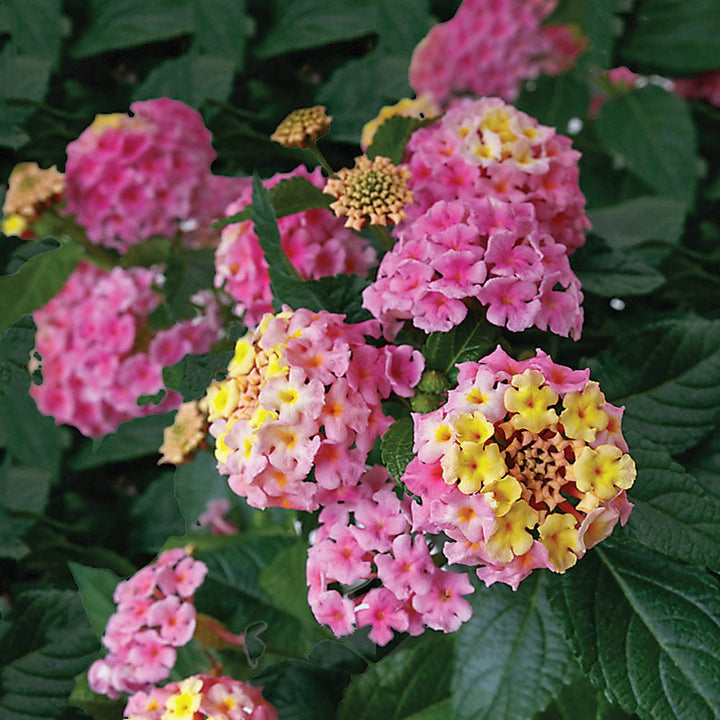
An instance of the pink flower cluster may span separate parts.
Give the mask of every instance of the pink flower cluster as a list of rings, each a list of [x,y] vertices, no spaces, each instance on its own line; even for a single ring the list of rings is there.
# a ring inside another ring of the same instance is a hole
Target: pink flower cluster
[[[429,93],[441,104],[456,95],[469,93],[477,96],[496,95],[512,101],[516,98],[523,82],[541,73],[558,74],[569,68],[583,49],[568,25],[542,25],[543,20],[551,14],[557,4],[555,0],[464,0],[454,17],[447,22],[434,26],[414,50],[409,70],[409,82],[416,94]]]
[[[571,252],[585,243],[583,231],[590,227],[585,211],[585,199],[579,187],[579,152],[573,149],[569,138],[556,134],[555,129],[541,125],[534,119],[498,98],[484,98],[477,100],[463,99],[454,101],[442,118],[428,126],[414,131],[407,145],[405,161],[412,175],[409,185],[414,194],[414,203],[406,207],[409,218],[413,219],[423,214],[438,200],[469,199],[481,197],[491,197],[515,203],[528,202],[534,206],[536,218],[540,227]]]
[[[460,363],[457,387],[449,392],[446,404],[427,414],[413,413],[415,458],[408,465],[401,481],[422,503],[413,505],[413,531],[448,536],[442,552],[449,562],[476,567],[477,575],[488,585],[500,580],[514,588],[537,567],[564,573],[589,549],[609,535],[618,521],[625,525],[632,507],[625,494],[635,480],[635,468],[620,429],[622,409],[607,402],[597,383],[589,381],[589,370],[574,370],[556,363],[539,350],[536,356],[518,363],[499,348],[478,362]]]
[[[187,354],[207,352],[218,336],[220,324],[214,301],[207,297],[203,315],[153,333],[148,324],[148,314],[160,304],[161,296],[152,287],[163,280],[158,270],[142,268],[104,270],[82,261],[58,294],[32,316],[37,327],[35,351],[41,356],[43,384],[31,385],[30,392],[42,413],[52,416],[58,422],[75,426],[86,436],[97,437],[114,431],[122,422],[146,415],[165,412],[179,407],[182,399],[176,392],[169,392],[159,404],[137,405],[142,395],[154,395],[164,388],[162,368],[174,364]]]
[[[339,274],[364,274],[377,262],[375,252],[366,240],[344,227],[344,223],[329,210],[314,208],[277,219],[282,246],[289,259],[304,279],[312,279]],[[267,265],[252,222],[248,220],[223,227],[220,244],[215,255],[215,286],[224,288],[237,303],[235,311],[248,326],[256,326],[265,313],[272,312],[272,296]],[[310,172],[302,165],[289,173],[275,175],[263,184],[270,189],[284,179],[295,177],[304,178],[321,190],[326,184],[319,167]],[[252,190],[249,186],[226,210],[227,217],[239,212],[251,203]]]
[[[216,677],[206,674],[201,674],[190,677],[178,682],[171,682],[162,687],[153,688],[147,692],[140,691],[130,697],[124,711],[124,717],[130,720],[277,720],[278,716],[274,707],[263,698],[261,689],[228,676]]]
[[[677,94],[686,99],[692,99],[703,100],[716,107],[720,107],[720,69],[699,74],[692,77],[674,79],[674,89]]]
[[[182,223],[189,222],[192,226],[207,225],[213,217],[221,216],[225,204],[240,191],[236,180],[229,178],[213,178],[209,169],[215,157],[208,132],[199,113],[181,102],[165,98],[134,102],[130,108],[134,115],[119,114],[101,115],[75,140],[68,145],[65,181],[66,211],[75,216],[91,241],[124,252],[131,246],[157,235],[173,237],[181,230]]]
[[[392,393],[409,398],[423,371],[423,355],[409,346],[375,346],[367,343],[364,335],[379,336],[377,321],[346,325],[344,316],[322,311],[316,313],[303,309],[265,316],[257,328],[238,341],[225,381],[212,383],[206,395],[210,433],[216,438],[215,452],[220,472],[229,476],[229,487],[255,507],[282,506],[311,511],[318,507],[318,494],[322,489],[333,490],[342,485],[354,485],[364,469],[368,452],[393,421],[382,412],[381,401]]]
[[[119,697],[119,693],[132,693],[149,690],[152,686],[167,678],[176,661],[176,648],[186,645],[191,639],[195,631],[197,615],[192,596],[204,580],[208,568],[203,562],[193,559],[182,547],[162,553],[156,562],[143,568],[130,578],[118,584],[113,597],[118,609],[109,619],[102,640],[109,652],[105,657],[95,661],[89,669],[88,678],[90,688],[95,692],[113,698]]]
[[[471,605],[462,596],[475,591],[466,574],[436,568],[425,535],[411,533],[411,502],[409,498],[399,499],[384,468],[377,466],[370,469],[353,485],[345,485],[338,491],[322,492],[320,524],[313,544],[308,551],[307,572],[309,604],[317,620],[328,625],[337,636],[349,634],[357,627],[370,626],[369,638],[379,645],[386,645],[393,637],[395,631],[418,635],[427,627],[453,633],[472,615]]]
[[[406,319],[425,332],[446,331],[463,321],[467,313],[466,300],[474,298],[487,308],[487,321],[517,333],[533,326],[565,336],[579,337],[583,321],[581,285],[569,266],[567,248],[538,226],[533,205],[529,203],[510,203],[492,198],[436,202],[427,212],[397,231],[398,241],[382,260],[376,280],[363,292],[363,304],[382,324],[386,336],[393,339]]]

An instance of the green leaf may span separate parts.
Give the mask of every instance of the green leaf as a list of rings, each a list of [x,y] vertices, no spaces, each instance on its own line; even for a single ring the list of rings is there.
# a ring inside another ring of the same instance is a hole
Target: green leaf
[[[206,100],[225,101],[230,96],[235,70],[234,62],[225,56],[214,54],[188,54],[180,57],[166,60],[153,69],[134,93],[133,100],[140,100],[159,97],[169,97],[183,102],[193,107],[200,107]]]
[[[214,251],[211,247],[200,249],[186,249],[176,250],[171,253],[166,265],[164,290],[165,302],[162,306],[169,314],[172,322],[197,316],[197,308],[189,300],[196,292],[213,287],[214,269]]]
[[[497,335],[495,330],[482,323],[470,319],[453,328],[448,332],[436,332],[429,335],[423,350],[426,362],[427,369],[436,370],[446,375],[453,371],[456,364],[467,361],[476,361],[492,349],[497,343]]]
[[[409,58],[417,44],[422,40],[435,22],[429,11],[429,4],[427,0],[373,0],[377,16],[378,47],[392,54],[405,54]]]
[[[357,275],[341,275],[322,277],[316,280],[310,280],[305,282],[321,301],[322,309],[335,313],[345,315],[347,323],[358,323],[372,319],[371,313],[362,307],[362,293],[369,284],[369,281]]]
[[[453,717],[459,720],[482,717],[513,718],[531,718],[554,698],[570,674],[575,661],[556,621],[546,594],[546,588],[555,580],[546,572],[537,571],[521,583],[514,593],[509,586],[498,584],[490,588],[479,587],[469,599],[473,607],[473,615],[455,636],[455,671],[452,682]],[[531,683],[521,678],[533,678]]]
[[[81,673],[76,679],[76,683],[69,699],[71,705],[81,708],[95,720],[123,720],[126,701],[123,697],[113,700],[93,692],[89,686],[86,673]]]
[[[616,0],[595,0],[587,3],[587,11],[582,29],[588,39],[590,47],[588,53],[597,67],[609,70],[612,66],[612,54],[615,37],[615,16]]]
[[[685,202],[672,197],[646,196],[632,199],[613,206],[588,211],[588,216],[592,224],[592,232],[605,240],[612,249],[620,250],[632,247],[650,239],[658,239],[673,243],[678,242],[682,234],[687,206]]]
[[[194,15],[195,37],[195,42],[201,53],[225,58],[231,61],[234,71],[243,70],[245,57],[245,34],[244,30],[247,21],[245,0],[192,0],[192,10]]]
[[[701,486],[718,501],[720,500],[720,431],[716,428],[703,442],[682,458],[683,464]]]
[[[20,317],[39,308],[57,294],[79,261],[83,251],[77,245],[66,243],[60,244],[50,239],[42,241],[48,251],[33,256],[15,274],[0,276],[0,295],[4,300],[0,314],[0,336]]]
[[[38,590],[27,592],[14,598],[12,611],[9,617],[10,625],[3,635],[0,645],[0,716],[5,720],[55,720],[67,707],[76,674],[86,671],[98,650],[98,641],[89,624],[78,595],[72,592],[56,590]]]
[[[219,474],[216,467],[216,461],[211,452],[199,451],[192,460],[181,465],[176,469],[174,477],[175,493],[180,509],[185,519],[187,532],[197,528],[198,517],[206,510],[207,504],[212,499],[227,497],[229,493],[227,478]]]
[[[98,638],[102,637],[109,618],[116,610],[116,605],[113,599],[113,595],[118,584],[122,579],[109,569],[84,566],[74,562],[68,562],[69,567],[79,591],[85,611]]]
[[[675,0],[643,0],[634,7],[633,22],[621,45],[622,61],[641,71],[669,74],[673,76],[692,75],[703,71],[717,69],[720,52],[720,36],[718,32],[718,7],[715,0],[694,0],[690,2],[679,2]]]
[[[522,90],[516,104],[518,108],[535,118],[542,124],[557,128],[560,133],[567,132],[568,123],[572,117],[586,117],[590,99],[590,92],[587,82],[573,70],[554,77],[542,76],[535,79]]]
[[[678,198],[689,203],[693,197],[697,178],[696,157],[697,143],[694,126],[686,103],[676,95],[653,85],[642,88],[628,92],[619,97],[608,100],[602,107],[596,121],[598,138],[620,164],[625,166],[659,194]]]
[[[173,472],[168,468],[150,483],[141,495],[133,501],[130,515],[129,544],[135,550],[154,554],[160,551],[169,536],[182,534],[185,529],[185,522],[174,493]]]
[[[185,401],[196,400],[202,398],[213,380],[224,378],[227,370],[227,366],[233,355],[233,351],[226,351],[216,353],[188,355],[174,365],[163,369],[163,380],[167,387],[180,393]]]
[[[339,708],[338,720],[406,720],[417,717],[417,713],[426,713],[449,699],[453,665],[453,636],[430,634],[423,641],[406,650],[399,649],[368,668],[365,673],[352,678]]]
[[[367,151],[367,157],[372,160],[377,156],[383,156],[388,158],[396,165],[402,163],[405,147],[411,135],[415,130],[428,124],[430,122],[412,117],[393,116],[385,120],[378,128],[374,136],[372,144]]]
[[[395,421],[386,432],[382,438],[381,445],[381,455],[382,461],[391,476],[398,479],[403,475],[408,464],[414,456],[413,447],[413,420],[409,417],[403,417]]]
[[[538,716],[536,720],[632,720],[637,716],[629,715],[616,705],[611,704],[602,694],[597,692],[585,677],[581,678],[565,686],[546,710]]]
[[[706,565],[716,570],[720,570],[720,499],[709,494],[678,464],[672,460],[666,450],[646,441],[632,441],[631,454],[638,468],[638,477],[628,495],[634,506],[627,527],[629,537],[645,545],[676,559],[697,565]]]
[[[72,55],[77,58],[86,58],[113,50],[132,47],[192,33],[194,29],[193,15],[189,4],[184,0],[156,0],[150,3],[143,0],[116,0],[110,3],[100,0],[92,0],[90,22],[75,45],[71,49]]]
[[[610,252],[592,252],[587,248],[573,259],[573,268],[582,286],[583,291],[604,297],[624,297],[649,294],[664,284],[666,280],[662,274],[638,256],[627,252],[616,251]]]
[[[47,59],[54,67],[60,53],[62,25],[61,20],[61,4],[59,0],[7,0],[7,11],[9,15],[8,31],[12,37],[11,48],[20,55],[25,55],[41,57]]]
[[[618,405],[625,405],[623,428],[628,432],[634,432],[664,447],[674,456],[693,446],[720,422],[720,322],[691,317],[657,322],[620,336],[590,364],[593,376],[597,378],[608,400]]]
[[[333,0],[284,0],[278,3],[276,15],[277,21],[255,50],[256,56],[264,59],[303,49],[313,48],[328,44],[352,39],[374,33],[377,25],[377,18],[374,8],[369,8],[364,0],[346,0],[340,4]]]
[[[627,712],[636,713],[642,718],[675,718],[679,720],[709,720],[720,715],[720,687],[717,682],[720,670],[720,595],[717,581],[701,569],[684,566],[652,551],[631,546],[613,547],[607,542],[592,551],[571,570],[550,587],[550,596],[558,621],[562,623],[592,682]]]

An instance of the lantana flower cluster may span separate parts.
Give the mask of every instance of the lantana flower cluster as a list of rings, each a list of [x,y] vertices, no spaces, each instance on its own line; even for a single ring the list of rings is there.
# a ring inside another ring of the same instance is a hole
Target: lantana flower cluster
[[[551,14],[557,4],[556,0],[464,0],[454,17],[449,21],[435,25],[414,50],[409,70],[409,82],[416,94],[429,93],[441,104],[459,94],[495,95],[511,101],[516,98],[523,82],[542,74],[559,74],[571,66],[583,48],[569,25],[542,25],[543,21]]]
[[[277,720],[278,716],[274,707],[262,697],[262,689],[228,676],[215,677],[208,674],[199,674],[152,689],[147,692],[140,691],[130,697],[124,711],[124,717],[128,720]]]
[[[482,197],[491,197],[515,203],[530,202],[534,207],[539,226],[571,252],[585,243],[584,232],[590,225],[585,213],[585,199],[579,187],[579,152],[573,149],[570,138],[556,134],[555,128],[546,126],[498,98],[457,99],[439,120],[413,133],[406,147],[405,162],[411,174],[409,185],[414,194],[414,203],[405,208],[411,220],[423,214],[438,200],[468,199]]]
[[[153,236],[174,237],[183,227],[194,230],[221,216],[224,208],[240,191],[239,180],[211,175],[210,166],[215,157],[210,134],[198,112],[181,102],[165,98],[134,102],[130,107],[133,115],[118,113],[98,116],[82,134],[67,146],[66,183],[66,209],[85,230],[90,241],[125,253],[130,246],[141,243]],[[197,241],[193,234],[189,234],[188,241]]]
[[[326,209],[312,208],[301,212],[278,218],[278,224],[282,248],[303,279],[316,279],[337,274],[357,274],[363,276],[376,262],[375,252],[368,242],[343,226],[342,222]],[[237,303],[234,311],[249,326],[256,326],[264,314],[272,312],[272,297],[267,263],[250,219],[224,227],[221,234],[221,242],[215,253],[215,287],[222,287]],[[310,172],[302,165],[290,173],[276,174],[263,184],[268,190],[284,179],[299,177],[307,180],[320,189],[324,189],[325,181],[319,167]],[[250,186],[226,208],[227,217],[240,212],[252,202],[252,191]]]
[[[122,693],[147,692],[155,685],[167,678],[176,661],[176,650],[190,641],[195,631],[197,615],[193,600],[194,593],[203,582],[207,571],[207,566],[190,555],[186,549],[178,548],[162,553],[154,563],[144,567],[127,580],[120,582],[115,590],[113,598],[117,606],[116,612],[109,618],[102,640],[109,652],[105,657],[95,661],[89,670],[88,679],[90,687],[94,692],[116,698]]]
[[[422,355],[408,345],[376,347],[367,342],[365,336],[377,337],[380,331],[376,320],[352,325],[344,322],[344,316],[323,311],[296,310],[266,315],[256,329],[237,341],[234,356],[229,365],[227,379],[213,383],[206,394],[210,432],[214,437],[219,471],[227,476],[231,489],[255,507],[280,506],[312,511],[318,507],[318,491],[323,488],[332,490],[341,485],[354,485],[364,468],[366,458],[376,439],[384,433],[393,420],[384,414],[380,403],[392,393],[408,398],[424,367]]]
[[[402,477],[403,484],[422,501],[413,507],[413,530],[434,534],[442,532],[450,539],[442,550],[448,561],[476,567],[478,576],[488,585],[500,580],[514,588],[537,567],[564,574],[587,550],[608,536],[619,520],[624,525],[632,507],[625,496],[637,474],[620,429],[622,409],[607,402],[597,383],[589,380],[589,371],[574,370],[555,363],[540,350],[535,357],[517,362],[499,348],[478,362],[460,363],[457,387],[448,393],[447,403],[426,415],[413,413],[415,456]]]
[[[171,390],[157,403],[137,404],[141,396],[154,396],[165,388],[161,369],[174,364],[187,354],[207,352],[218,337],[220,324],[215,301],[206,296],[203,313],[165,329],[154,331],[149,327],[148,316],[160,303],[162,297],[153,287],[162,280],[161,272],[152,268],[115,268],[109,272],[83,260],[73,272],[59,293],[43,307],[32,314],[36,325],[35,352],[41,356],[42,384],[31,384],[30,392],[42,413],[52,416],[58,422],[75,426],[85,435],[95,437],[112,432],[123,422],[138,417],[169,411],[180,406],[182,397]]]
[[[436,568],[426,537],[421,533],[411,534],[411,498],[398,499],[395,487],[384,468],[377,466],[367,470],[354,486],[345,485],[337,491],[323,491],[319,527],[313,544],[308,551],[307,572],[309,604],[318,622],[328,625],[338,637],[349,634],[357,627],[370,627],[369,638],[379,645],[386,645],[394,636],[394,631],[420,635],[427,627],[452,633],[472,615],[471,606],[463,596],[475,592],[467,575]]]
[[[381,261],[376,280],[363,292],[363,305],[381,321],[386,337],[393,338],[406,319],[425,332],[448,331],[466,317],[468,300],[475,299],[485,306],[489,322],[515,332],[534,326],[565,336],[579,337],[583,321],[581,285],[569,266],[566,248],[538,225],[534,206],[529,203],[511,203],[492,198],[440,201],[431,206],[426,213],[397,230],[398,241]]]

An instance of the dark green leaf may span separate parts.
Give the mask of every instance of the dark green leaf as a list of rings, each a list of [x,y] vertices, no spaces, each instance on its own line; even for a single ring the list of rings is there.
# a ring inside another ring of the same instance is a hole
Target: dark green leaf
[[[109,569],[103,568],[89,567],[70,561],[68,564],[79,591],[87,615],[98,638],[102,637],[109,618],[117,610],[113,595],[118,584],[122,579]]]
[[[616,0],[593,0],[586,4],[587,10],[583,30],[588,39],[590,46],[588,52],[596,66],[606,69],[612,68],[612,53],[615,36],[615,16]]]
[[[99,695],[90,690],[86,673],[81,673],[76,679],[76,684],[70,696],[69,701],[71,705],[81,708],[86,712],[95,720],[123,720],[124,710],[126,703],[124,697],[113,700],[101,695]]]
[[[204,248],[195,250],[188,249],[176,250],[170,254],[165,271],[165,280],[164,291],[166,302],[161,307],[168,312],[172,322],[197,316],[197,309],[189,300],[193,294],[201,290],[212,288],[214,275],[214,251],[210,248]]]
[[[44,57],[54,65],[58,58],[61,42],[61,4],[59,0],[8,0],[7,5],[8,18],[9,22],[8,30],[12,37],[11,47],[20,55]]]
[[[371,313],[362,307],[362,293],[369,284],[367,280],[356,275],[334,275],[305,282],[319,298],[323,309],[335,313],[345,315],[347,323],[357,323],[372,319]]]
[[[469,599],[473,607],[473,616],[456,635],[455,670],[452,683],[454,718],[461,720],[480,717],[515,718],[530,718],[545,707],[559,691],[573,668],[574,659],[551,610],[546,594],[546,588],[554,579],[547,573],[536,571],[531,577],[524,580],[515,593],[506,585],[498,584],[490,588],[479,587]],[[519,678],[533,678],[531,683],[519,682]],[[481,648],[492,648],[492,652],[481,652]]]
[[[608,100],[602,107],[596,121],[599,139],[621,165],[625,166],[659,194],[675,197],[688,203],[693,197],[697,178],[695,129],[686,103],[676,95],[653,85],[628,92],[619,97]]]
[[[570,71],[554,77],[544,76],[539,77],[523,89],[516,103],[517,107],[538,120],[542,124],[557,128],[560,133],[566,133],[570,118],[586,116],[590,98],[590,92],[587,82],[574,71]]]
[[[391,476],[398,479],[404,474],[407,464],[414,458],[413,445],[413,420],[409,417],[403,417],[396,421],[386,432],[382,438],[381,451],[381,456],[383,463]]]
[[[705,491],[713,496],[716,501],[720,501],[720,428],[708,435],[707,439],[682,458],[683,464]]]
[[[674,456],[693,446],[720,422],[720,321],[710,321],[695,317],[661,321],[619,337],[591,363],[591,369],[609,400],[615,404],[625,405],[623,427],[666,447]]]
[[[537,720],[633,720],[636,716],[627,714],[618,706],[610,703],[601,693],[597,692],[584,676],[564,687],[547,709],[537,717]]]
[[[647,196],[632,199],[613,206],[588,211],[588,216],[592,224],[592,231],[604,239],[612,249],[628,249],[648,239],[659,239],[674,243],[678,242],[682,234],[687,207],[685,202],[671,197]]]
[[[181,465],[176,469],[174,478],[175,486],[175,495],[186,523],[186,532],[196,529],[198,517],[206,510],[207,504],[212,499],[227,497],[229,492],[227,478],[219,474],[216,468],[216,461],[212,453],[202,451],[197,453],[192,460]]]
[[[371,160],[378,156],[388,157],[395,165],[402,163],[405,147],[412,133],[417,129],[425,125],[429,122],[411,117],[394,116],[385,120],[378,128],[374,136],[372,144],[368,149],[366,154]]]
[[[183,397],[183,401],[197,400],[203,397],[208,387],[214,379],[220,379],[225,376],[228,363],[233,355],[232,351],[215,353],[188,355],[174,365],[163,369],[163,380],[169,389],[179,392]]]
[[[199,107],[208,99],[219,101],[226,101],[231,93],[235,67],[233,61],[224,56],[213,54],[190,54],[167,60],[153,69],[134,93],[133,99],[142,100],[158,97],[169,97],[183,102],[194,107]]]
[[[720,54],[719,13],[716,0],[694,0],[690,2],[679,2],[675,0],[642,0],[636,4],[632,25],[621,46],[622,58],[632,67],[642,71],[670,74],[672,76],[692,75],[703,71],[717,69]]]
[[[586,251],[573,259],[573,268],[582,286],[583,291],[604,297],[623,297],[649,294],[664,284],[665,280],[664,276],[638,256],[627,252],[613,252],[591,253]]]
[[[133,47],[146,43],[168,39],[193,32],[194,26],[192,10],[186,0],[159,0],[149,3],[144,0],[116,0],[110,3],[99,0],[92,0],[90,22],[73,48],[71,53],[77,58],[86,58],[113,50]]]
[[[243,69],[245,56],[246,13],[245,0],[193,0],[192,9],[194,14],[195,36],[195,41],[201,53],[208,55],[216,55],[232,61],[233,68],[236,72]]]
[[[428,0],[374,0],[375,9],[377,13],[377,23],[378,43],[379,47],[392,54],[405,54],[409,57],[416,46],[428,32],[433,24],[433,19],[429,12]]]
[[[163,237],[153,237],[141,243],[129,246],[128,252],[121,257],[120,266],[126,269],[138,266],[149,267],[158,263],[165,263],[172,252],[170,239]]]
[[[672,718],[691,720],[709,720],[720,715],[720,687],[717,682],[720,671],[720,597],[717,581],[702,570],[681,565],[651,551],[632,546],[612,547],[607,542],[592,551],[571,570],[550,587],[550,596],[558,621],[562,623],[593,683],[627,711],[643,718]]]
[[[347,40],[374,33],[377,25],[377,17],[374,9],[361,0],[350,0],[340,3],[329,0],[284,0],[278,3],[277,14],[278,21],[255,50],[256,55],[261,58],[267,58],[302,49],[312,48],[335,42]]]
[[[467,320],[445,333],[441,332],[431,333],[427,340],[423,351],[428,369],[436,370],[447,375],[452,371],[457,363],[477,360],[491,350],[497,343],[497,337],[496,332],[485,325],[472,320]]]
[[[628,496],[634,506],[627,528],[630,537],[669,556],[691,564],[706,565],[716,570],[720,570],[720,499],[709,494],[678,464],[672,460],[666,450],[646,441],[632,441],[631,454],[638,468],[638,477]]]
[[[77,674],[86,670],[98,650],[98,642],[89,624],[78,595],[71,592],[55,590],[38,590],[24,593],[14,599],[9,628],[4,634],[0,646],[0,716],[5,720],[55,720],[68,706],[68,700]]]
[[[37,309],[46,303],[60,290],[80,259],[82,252],[78,246],[67,243],[63,244],[55,243],[55,247],[30,259],[14,274],[0,277],[0,296],[4,299],[0,313],[0,335],[20,317]],[[48,246],[53,243],[50,239]]]
[[[172,470],[168,468],[149,484],[145,490],[133,503],[130,515],[129,542],[134,549],[153,554],[159,552],[169,536],[182,534],[185,529],[185,520],[181,512],[174,493],[173,475]]]
[[[417,713],[427,712],[448,700],[450,693],[450,684],[453,672],[453,636],[431,635],[408,650],[399,649],[368,668],[364,674],[356,676],[351,680],[339,709],[338,720],[406,720],[416,717]]]

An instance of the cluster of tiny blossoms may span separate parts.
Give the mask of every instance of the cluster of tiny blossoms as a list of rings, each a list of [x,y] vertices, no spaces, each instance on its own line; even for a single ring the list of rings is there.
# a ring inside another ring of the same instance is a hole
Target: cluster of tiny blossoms
[[[335,491],[323,491],[321,498],[323,508],[319,516],[320,524],[313,544],[308,552],[307,575],[309,604],[317,620],[328,625],[337,636],[349,634],[357,627],[370,626],[369,638],[379,645],[386,645],[394,636],[393,630],[419,636],[427,627],[446,632],[456,631],[471,615],[471,606],[462,596],[475,591],[466,574],[440,569],[434,564],[426,538],[422,533],[411,534],[411,499],[400,500],[394,491],[395,485],[381,466],[368,469],[355,485],[346,485]]]
[[[210,134],[198,112],[179,101],[162,98],[132,103],[131,110],[135,115],[120,114],[99,115],[91,125],[67,147],[66,182],[66,211],[74,215],[92,242],[126,252],[129,246],[140,243],[155,235],[174,237],[186,224],[193,229],[222,214],[224,207],[239,191],[235,179],[212,176],[210,170],[215,154],[210,141]]]
[[[468,199],[480,197],[492,197],[514,203],[529,202],[534,205],[536,217],[540,227],[571,252],[585,243],[584,230],[590,226],[585,213],[585,199],[579,187],[579,152],[573,149],[569,138],[556,134],[555,129],[541,125],[534,119],[498,98],[483,98],[478,100],[462,99],[454,101],[447,112],[436,122],[413,133],[406,147],[405,163],[411,174],[409,185],[414,194],[414,203],[405,208],[411,220],[419,216],[439,200]]]
[[[408,398],[424,367],[422,355],[408,346],[376,347],[367,343],[364,335],[379,336],[377,321],[346,325],[344,316],[322,311],[297,310],[265,316],[258,327],[239,340],[225,381],[212,383],[206,395],[210,432],[216,439],[215,453],[220,472],[229,476],[229,487],[255,507],[282,506],[305,510],[317,509],[319,489],[335,490],[339,485],[354,485],[364,468],[368,452],[393,421],[382,412],[381,401],[392,393]]]
[[[176,648],[186,645],[194,635],[197,615],[193,600],[194,593],[204,580],[208,568],[204,563],[191,557],[185,549],[179,548],[162,553],[155,563],[144,567],[129,579],[118,584],[113,597],[118,609],[109,619],[102,640],[103,644],[109,651],[105,657],[95,661],[88,672],[89,687],[95,692],[115,699],[122,693],[146,692],[153,686],[167,678],[176,661]]]
[[[303,279],[316,279],[337,274],[353,274],[364,275],[376,262],[375,252],[365,240],[343,226],[342,222],[326,209],[313,208],[277,219],[282,248]],[[272,297],[267,263],[250,219],[224,227],[221,234],[221,242],[215,253],[215,287],[222,287],[237,303],[234,311],[249,326],[256,326],[264,314],[272,312]],[[322,190],[325,183],[319,167],[310,172],[302,165],[290,173],[275,175],[263,184],[270,189],[285,178],[301,177]],[[226,208],[226,214],[230,216],[241,211],[252,202],[252,189],[248,188]]]
[[[467,314],[466,299],[474,298],[487,308],[487,318],[490,323],[518,332],[533,326],[565,336],[579,337],[583,321],[581,285],[570,268],[566,248],[538,226],[533,205],[529,203],[510,203],[492,198],[436,202],[424,215],[396,230],[397,242],[381,261],[376,280],[363,292],[363,305],[381,322],[386,337],[393,339],[406,319],[425,332],[447,331],[461,322]]]
[[[145,268],[104,270],[82,261],[55,297],[32,315],[36,325],[35,352],[41,356],[42,384],[31,384],[30,391],[41,412],[54,417],[57,422],[72,425],[88,436],[101,436],[114,431],[122,422],[150,414],[166,412],[181,406],[181,395],[170,390],[159,403],[137,404],[140,396],[153,396],[165,388],[161,369],[174,364],[187,354],[207,352],[218,337],[220,322],[213,299],[207,298],[203,314],[154,333],[148,325],[148,315],[160,302],[161,297],[153,288],[163,277],[157,270]]]
[[[415,457],[409,464],[402,478],[408,490],[422,500],[413,507],[413,530],[448,536],[443,552],[449,562],[477,567],[477,574],[487,585],[500,581],[515,587],[535,569],[544,567],[561,574],[574,565],[587,550],[608,536],[618,521],[625,523],[632,507],[625,496],[637,474],[620,429],[622,409],[607,403],[597,383],[589,380],[589,373],[558,365],[539,350],[535,357],[518,363],[499,348],[480,361],[459,364],[458,386],[448,394],[447,403],[429,414],[413,414]]]
[[[512,101],[516,98],[523,82],[542,73],[557,74],[570,67],[582,48],[567,25],[542,25],[543,20],[555,9],[556,0],[464,0],[454,17],[447,22],[435,25],[414,50],[409,70],[409,82],[416,94],[429,93],[441,104],[456,95],[469,93],[478,96],[496,95]]]
[[[277,720],[278,716],[273,706],[263,698],[261,689],[227,676],[217,677],[205,674],[190,676],[182,681],[169,683],[162,687],[153,688],[147,692],[138,692],[130,697],[124,711],[124,717],[128,720]]]

